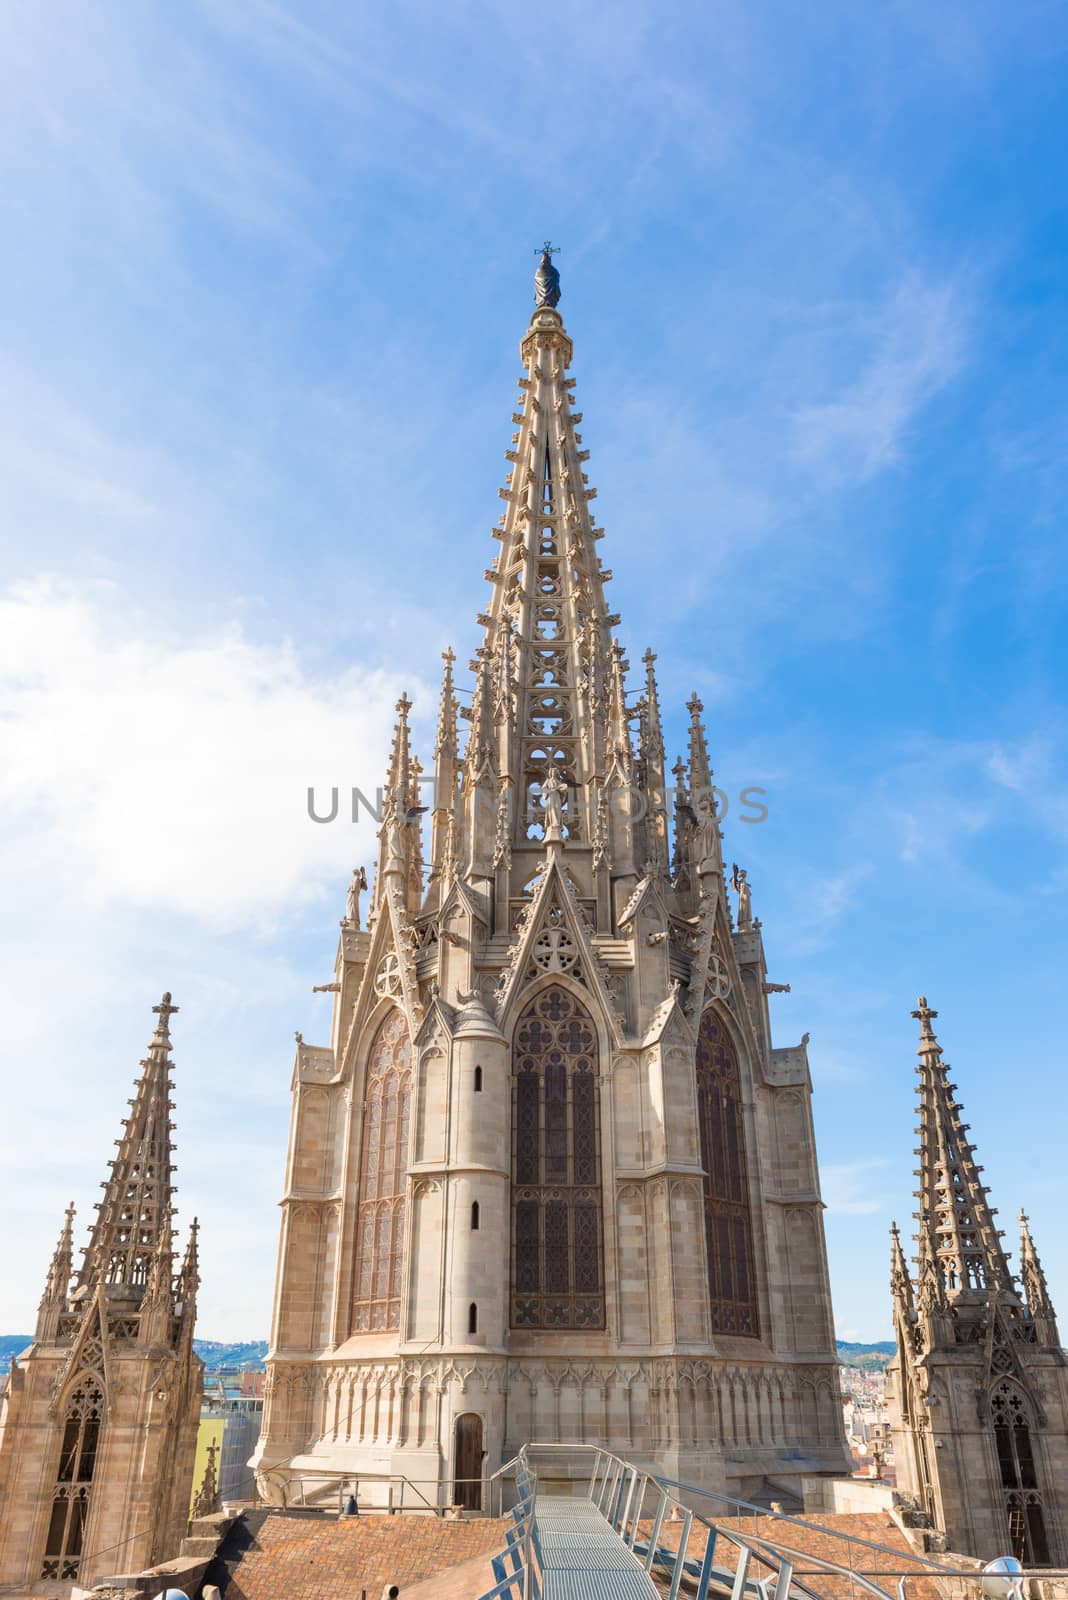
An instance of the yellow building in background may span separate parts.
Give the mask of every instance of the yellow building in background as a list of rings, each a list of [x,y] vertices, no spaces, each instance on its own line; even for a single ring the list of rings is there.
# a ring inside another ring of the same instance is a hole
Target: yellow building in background
[[[193,1513],[193,1504],[202,1484],[208,1461],[209,1448],[214,1443],[216,1450],[216,1461],[221,1463],[223,1441],[225,1426],[225,1419],[221,1417],[202,1417],[198,1428],[190,1504],[190,1518]]]

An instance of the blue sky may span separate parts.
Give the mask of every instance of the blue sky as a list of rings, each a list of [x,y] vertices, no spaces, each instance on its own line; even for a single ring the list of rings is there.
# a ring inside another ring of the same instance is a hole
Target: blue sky
[[[336,928],[350,866],[373,855],[366,826],[314,827],[304,813],[306,785],[380,782],[396,693],[410,689],[427,751],[440,649],[474,645],[537,243],[555,239],[613,597],[633,662],[652,643],[675,744],[697,686],[722,787],[764,784],[771,814],[759,828],[726,820],[728,856],[748,866],[774,978],[793,990],[772,1002],[778,1043],[810,1033],[837,1323],[845,1337],[888,1334],[887,1226],[911,1219],[916,994],[928,992],[1009,1240],[1022,1202],[1067,1316],[1068,1254],[1061,1219],[1068,882],[1064,516],[1068,422],[1063,135],[1068,27],[1056,4],[783,4],[337,7],[314,0],[196,0],[139,7],[17,0],[6,8],[0,79],[6,246],[1,253],[0,636],[0,1026],[4,1106],[0,1323],[29,1329],[63,1207],[73,1196],[85,1223],[162,988],[174,990],[180,1216],[203,1219],[205,1337],[267,1335],[294,1030],[324,1038]]]

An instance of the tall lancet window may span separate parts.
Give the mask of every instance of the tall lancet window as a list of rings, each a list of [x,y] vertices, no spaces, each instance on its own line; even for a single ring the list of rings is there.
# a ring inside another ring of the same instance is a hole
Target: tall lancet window
[[[583,1006],[562,986],[541,990],[523,1011],[516,1026],[513,1050],[512,1282],[511,1323],[514,1328],[565,1329],[599,1329],[605,1326],[597,1036],[593,1021]]]
[[[1028,1409],[1022,1394],[1011,1382],[1001,1381],[991,1394],[991,1417],[1013,1555],[1025,1566],[1048,1565],[1050,1559],[1041,1498],[1038,1485]]]
[[[379,1027],[368,1057],[363,1113],[352,1318],[354,1333],[398,1329],[400,1317],[412,1050],[404,1015],[395,1008]]]
[[[78,1580],[103,1413],[103,1395],[96,1374],[90,1373],[80,1380],[70,1397],[64,1416],[63,1433],[40,1577],[62,1582]]]
[[[760,1334],[740,1076],[736,1053],[723,1024],[711,1007],[702,1015],[696,1058],[698,1113],[704,1181],[705,1228],[711,1303],[711,1325],[714,1332],[754,1337]]]

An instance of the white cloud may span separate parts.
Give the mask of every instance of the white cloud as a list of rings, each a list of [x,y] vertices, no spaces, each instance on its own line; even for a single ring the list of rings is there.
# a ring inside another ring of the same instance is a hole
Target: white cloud
[[[961,370],[965,357],[968,311],[959,289],[951,283],[929,282],[913,273],[903,279],[886,305],[866,308],[850,342],[858,347],[859,373],[844,383],[835,398],[799,407],[793,414],[796,458],[808,466],[835,476],[866,478],[901,459],[904,437],[913,418]]]
[[[203,1329],[207,1335],[259,1335],[267,1332],[275,1242],[272,1208],[282,1179],[293,1027],[321,1040],[329,1034],[329,997],[311,996],[311,984],[329,979],[347,873],[356,862],[374,860],[374,822],[316,825],[306,816],[306,785],[375,788],[384,776],[397,694],[406,686],[428,715],[434,707],[415,681],[375,670],[316,676],[289,643],[252,644],[235,625],[179,635],[163,606],[148,614],[114,586],[42,580],[0,592],[0,867],[6,891],[0,907],[0,999],[7,1059],[0,1164],[19,1175],[0,1205],[0,1231],[8,1242],[0,1285],[9,1331],[27,1330],[63,1205],[74,1196],[83,1228],[151,1026],[150,1005],[170,987],[182,1009],[175,1026],[180,1221],[199,1211],[204,1227]],[[234,1239],[242,1241],[242,1272],[231,1271]]]
[[[121,593],[106,585],[76,590],[53,581],[15,587],[0,598],[0,716],[4,724],[4,766],[0,776],[0,814],[22,860],[33,859],[46,877],[59,869],[89,902],[170,910],[218,927],[269,921],[282,909],[316,897],[358,847],[368,859],[374,844],[369,822],[352,828],[345,799],[354,784],[370,795],[381,782],[400,679],[381,671],[352,671],[320,680],[307,675],[292,645],[252,645],[235,625],[202,637],[175,638],[164,617],[130,613]],[[317,785],[320,811],[334,785],[340,789],[340,818],[330,826],[313,824],[306,811],[308,785]]]

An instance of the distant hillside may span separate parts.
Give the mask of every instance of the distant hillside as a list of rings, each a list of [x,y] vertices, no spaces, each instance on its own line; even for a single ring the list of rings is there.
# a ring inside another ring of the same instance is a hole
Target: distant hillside
[[[881,1371],[893,1355],[896,1347],[893,1341],[885,1341],[867,1344],[837,1341],[837,1349],[840,1363],[845,1366],[852,1367],[865,1371]]]
[[[268,1346],[266,1341],[251,1341],[236,1343],[224,1343],[207,1340],[195,1340],[194,1348],[204,1361],[208,1372],[225,1367],[263,1369]],[[878,1370],[885,1366],[896,1348],[891,1340],[866,1344],[839,1341],[837,1347],[840,1363],[864,1370]],[[6,1367],[12,1355],[17,1355],[31,1343],[31,1335],[0,1336],[0,1367]]]
[[[266,1341],[250,1341],[238,1343],[222,1343],[206,1340],[194,1340],[194,1350],[204,1360],[207,1371],[215,1371],[226,1366],[250,1369],[263,1369],[268,1345]]]
[[[204,1361],[208,1371],[215,1371],[224,1367],[262,1369],[268,1346],[266,1341],[251,1341],[236,1343],[223,1343],[207,1340],[194,1340],[194,1348]],[[20,1354],[32,1342],[32,1335],[9,1335],[0,1337],[0,1371],[8,1366],[11,1358]]]

